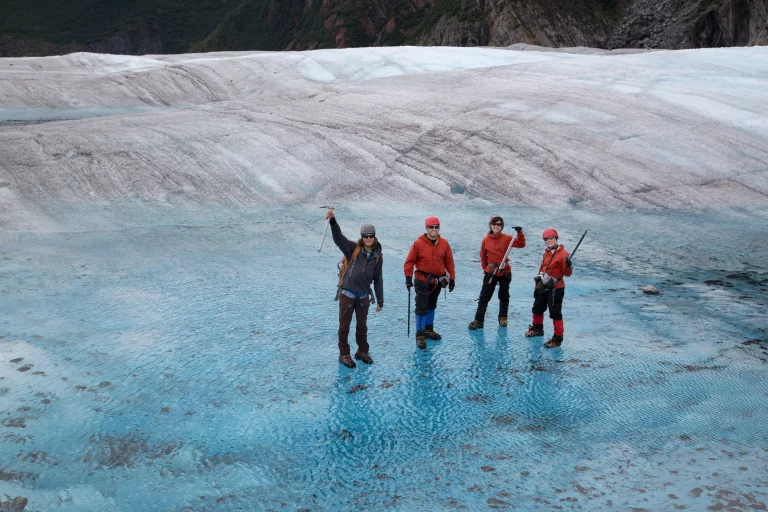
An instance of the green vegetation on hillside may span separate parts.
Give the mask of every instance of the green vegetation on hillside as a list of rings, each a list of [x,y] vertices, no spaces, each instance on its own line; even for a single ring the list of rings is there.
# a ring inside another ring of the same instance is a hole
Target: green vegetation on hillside
[[[237,0],[135,0],[128,2],[120,0],[2,0],[0,11],[0,33],[20,38],[39,39],[56,43],[90,43],[108,38],[127,28],[144,28],[147,32],[159,35],[167,52],[183,52],[187,50],[190,41],[200,40],[213,30],[219,20],[237,4]]]
[[[332,8],[325,14],[321,12],[322,1],[316,0],[309,3],[304,0],[284,0],[282,4],[269,0],[245,0],[238,7],[226,16],[213,33],[192,49],[199,50],[231,49],[236,50],[256,49],[265,50],[282,50],[289,46],[294,49],[317,48],[332,48],[338,46],[334,35],[343,32],[345,44],[350,47],[357,47],[377,45],[398,45],[404,42],[403,30],[408,32],[418,24],[426,8],[414,14],[412,0],[388,0],[384,9],[380,0],[337,0]],[[396,27],[392,32],[388,33],[383,29],[390,18],[394,18]],[[373,33],[367,32],[363,20],[369,22],[368,26],[373,28]],[[333,26],[325,28],[326,22],[332,22]]]
[[[429,37],[441,19],[448,18],[464,24],[477,25],[487,24],[485,0],[437,0],[420,8],[414,0],[284,0],[0,0],[0,35],[8,35],[20,39],[37,39],[58,44],[86,44],[104,40],[122,32],[145,34],[154,41],[161,40],[164,51],[169,53],[222,50],[271,50],[319,48],[333,48],[337,46],[336,37],[342,34],[344,44],[351,47],[420,44]],[[519,0],[532,3],[547,2],[548,9],[573,8],[585,9],[599,18],[614,18],[628,0]],[[395,28],[388,32],[384,28],[392,19]]]
[[[284,49],[293,41],[295,48],[305,48],[314,41],[318,48],[327,48],[336,46],[330,34],[323,26],[320,14],[320,1],[313,1],[305,11],[305,2],[301,0],[284,0],[280,2],[274,2],[270,0],[245,0],[225,16],[212,33],[200,43],[192,47],[193,51],[222,50],[277,50]]]

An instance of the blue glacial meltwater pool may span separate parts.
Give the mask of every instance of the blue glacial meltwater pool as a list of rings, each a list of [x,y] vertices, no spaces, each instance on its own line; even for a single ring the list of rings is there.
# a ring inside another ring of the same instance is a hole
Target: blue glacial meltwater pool
[[[512,208],[420,211],[357,207],[337,210],[342,229],[350,236],[365,222],[375,222],[385,253],[385,309],[369,318],[372,365],[350,370],[337,364],[336,263],[340,256],[329,235],[322,253],[316,252],[324,222],[318,208],[206,213],[120,210],[62,212],[61,219],[81,218],[79,229],[0,233],[0,508],[25,511],[434,510],[766,510],[768,475],[768,335],[765,317],[767,281],[765,216],[755,213],[713,215],[562,212],[554,213]],[[457,261],[457,290],[440,299],[434,326],[444,337],[422,353],[406,335],[406,296],[401,265],[427,214],[438,214]],[[566,341],[560,350],[542,349],[542,339],[522,336],[530,320],[532,282],[542,253],[541,230],[553,224],[569,249],[587,227],[590,231],[575,260],[564,306]],[[526,227],[529,247],[514,252],[510,324],[506,330],[495,325],[497,299],[491,301],[485,330],[468,332],[481,284],[477,250],[491,213]],[[659,296],[643,295],[641,288],[650,283],[662,290]]]

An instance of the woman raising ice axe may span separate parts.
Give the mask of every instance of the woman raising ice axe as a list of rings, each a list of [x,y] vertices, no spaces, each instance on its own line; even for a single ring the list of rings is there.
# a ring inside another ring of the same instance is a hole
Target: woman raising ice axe
[[[373,284],[377,306],[376,311],[380,312],[383,307],[382,248],[376,237],[375,226],[365,223],[361,228],[361,238],[356,242],[348,240],[343,234],[335,218],[334,210],[330,208],[326,213],[331,229],[334,242],[342,252],[345,258],[343,263],[341,289],[339,297],[339,328],[338,332],[339,362],[349,368],[355,368],[356,364],[350,355],[348,337],[353,314],[356,319],[356,335],[357,349],[354,358],[368,364],[373,364],[373,360],[369,354],[369,345],[367,341],[367,317],[370,304],[371,284]]]

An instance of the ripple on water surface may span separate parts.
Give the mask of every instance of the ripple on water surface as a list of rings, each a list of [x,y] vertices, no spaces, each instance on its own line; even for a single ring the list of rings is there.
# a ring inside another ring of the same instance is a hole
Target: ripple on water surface
[[[349,370],[337,364],[336,248],[317,254],[315,237],[246,220],[191,229],[172,222],[139,230],[17,235],[0,248],[0,291],[4,296],[0,319],[0,393],[2,473],[0,494],[29,500],[28,509],[99,510],[197,510],[272,509],[349,510],[358,508],[408,510],[562,507],[566,508],[672,510],[677,504],[694,511],[725,505],[762,507],[768,445],[766,400],[768,345],[755,319],[755,301],[731,301],[723,314],[724,292],[703,281],[746,272],[724,239],[707,248],[720,259],[715,270],[665,253],[656,240],[635,241],[630,232],[637,218],[591,219],[595,247],[610,242],[653,255],[654,270],[620,255],[583,249],[565,299],[566,343],[558,350],[542,349],[543,338],[524,338],[531,305],[530,275],[536,274],[540,248],[516,252],[508,329],[495,324],[497,298],[493,299],[483,331],[468,332],[480,284],[474,233],[451,232],[459,278],[455,292],[440,297],[435,325],[444,337],[421,352],[405,334],[407,305],[400,264],[414,233],[384,215],[379,224],[387,226],[384,311],[369,316],[373,365]],[[703,235],[694,226],[720,222],[722,237],[741,240],[752,227],[721,219],[670,219],[666,223],[685,222],[692,241]],[[464,211],[462,222],[483,232],[490,211]],[[740,295],[760,292],[760,278],[730,278]],[[663,294],[649,298],[639,291],[653,274]],[[576,213],[561,231],[579,233],[582,223]],[[551,224],[541,213],[519,211],[534,224]],[[690,275],[693,285],[663,285]],[[313,228],[310,213],[293,213]],[[750,269],[748,276],[764,276],[764,269]]]

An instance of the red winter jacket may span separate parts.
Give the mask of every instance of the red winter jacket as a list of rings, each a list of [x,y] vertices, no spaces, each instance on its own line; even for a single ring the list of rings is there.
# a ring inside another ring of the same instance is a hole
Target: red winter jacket
[[[566,267],[566,258],[570,255],[561,244],[558,246],[554,253],[548,249],[544,250],[542,264],[540,265],[539,272],[545,272],[549,275],[559,280],[554,288],[565,288],[564,276],[570,277],[573,271],[572,267]]]
[[[451,280],[455,279],[455,269],[452,251],[447,240],[438,235],[438,237],[434,244],[424,233],[412,245],[404,264],[404,271],[406,276],[412,276],[414,272],[414,267],[421,273],[431,274],[438,277],[444,275],[447,269]],[[425,276],[421,274],[420,279],[425,281]]]
[[[514,238],[510,235],[500,232],[498,236],[488,233],[481,242],[480,255],[481,265],[484,271],[488,273],[492,272],[491,264],[499,265],[510,243]],[[512,246],[515,248],[524,248],[526,243],[524,234],[520,231],[514,241]],[[510,273],[511,271],[507,257],[503,267],[496,270],[497,273]]]

